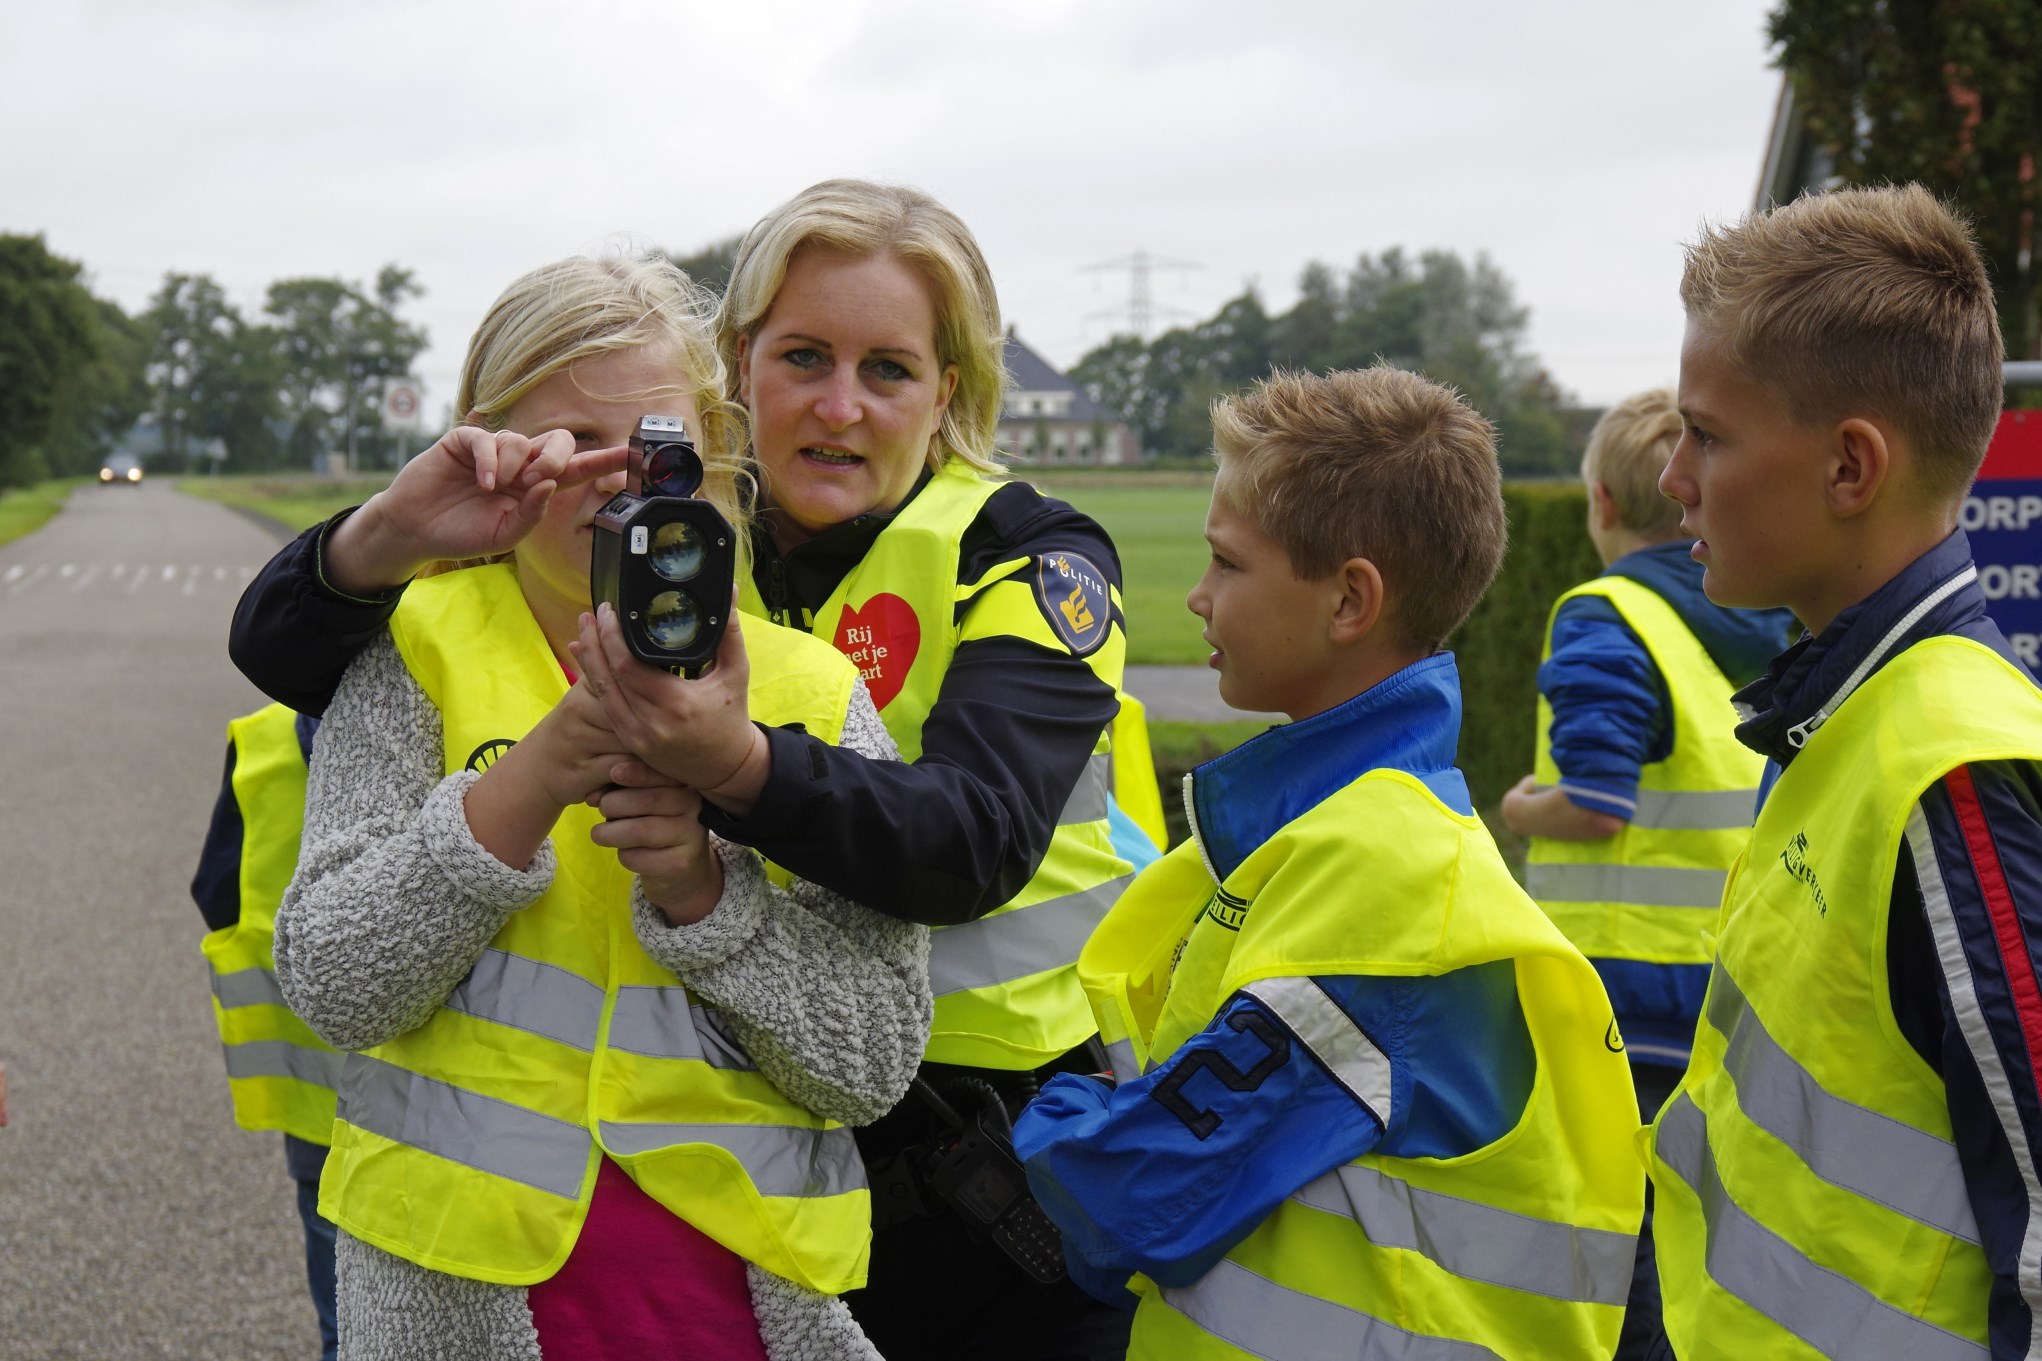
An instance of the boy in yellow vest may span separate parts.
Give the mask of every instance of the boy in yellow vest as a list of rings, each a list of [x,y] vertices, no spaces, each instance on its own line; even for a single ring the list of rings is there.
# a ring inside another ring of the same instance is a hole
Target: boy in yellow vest
[[[2035,960],[2042,924],[2042,698],[1989,619],[1958,514],[2000,411],[2002,349],[1991,284],[1964,225],[1918,186],[1819,194],[1704,234],[1690,250],[1681,292],[1688,319],[1678,394],[1686,428],[1659,485],[1680,504],[1709,597],[1722,605],[1791,607],[1809,632],[1738,696],[1741,740],[1769,758],[1752,839],[1726,886],[1711,977],[1686,1076],[1650,1132],[1666,1340],[1679,1358],[2012,1358],[2033,1355],[2033,1305],[2041,1298],[2042,994]]]
[[[1440,645],[1491,582],[1506,534],[1492,428],[1448,389],[1384,366],[1322,378],[1281,374],[1213,411],[1219,471],[1206,527],[1212,562],[1187,603],[1204,620],[1227,703],[1292,718],[1187,778],[1192,838],[1139,876],[1088,943],[1078,967],[1113,1058],[1115,1082],[1059,1076],[1021,1117],[1014,1140],[1038,1197],[1064,1233],[1067,1266],[1094,1293],[1135,1304],[1133,1358],[1376,1356],[1607,1357],[1615,1344],[1642,1204],[1642,1178],[1629,1151],[1636,1109],[1615,1023],[1595,971],[1512,881],[1453,766],[1461,712],[1457,670]]]
[[[1671,1094],[1684,1069],[1708,974],[1709,940],[1727,872],[1748,839],[1764,759],[1737,742],[1729,698],[1736,685],[1755,679],[1786,642],[1792,617],[1784,610],[1732,610],[1709,601],[1679,525],[1681,510],[1656,485],[1683,427],[1674,391],[1664,387],[1633,395],[1601,416],[1590,435],[1580,469],[1588,498],[1587,533],[1606,571],[1561,596],[1551,615],[1537,681],[1540,698],[1534,770],[1501,800],[1502,818],[1514,833],[1530,838],[1526,889],[1601,974],[1622,1031],[1643,1118],[1649,1119]],[[1639,1358],[1658,1330],[1658,1305],[1647,1215],[1618,1360]]]

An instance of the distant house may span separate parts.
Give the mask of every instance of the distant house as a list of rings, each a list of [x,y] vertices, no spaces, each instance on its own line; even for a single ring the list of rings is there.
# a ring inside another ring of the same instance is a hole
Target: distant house
[[[997,434],[998,445],[1022,464],[1134,465],[1142,461],[1138,436],[1117,413],[1093,400],[1080,386],[1057,371],[1009,330],[1005,341],[1005,361],[1011,380]]]

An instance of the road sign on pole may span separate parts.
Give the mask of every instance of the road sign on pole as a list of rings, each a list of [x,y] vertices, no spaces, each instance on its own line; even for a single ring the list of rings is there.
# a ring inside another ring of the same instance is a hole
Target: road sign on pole
[[[423,422],[423,398],[422,387],[416,379],[405,377],[385,379],[381,405],[382,421],[385,431],[408,432],[417,430]]]

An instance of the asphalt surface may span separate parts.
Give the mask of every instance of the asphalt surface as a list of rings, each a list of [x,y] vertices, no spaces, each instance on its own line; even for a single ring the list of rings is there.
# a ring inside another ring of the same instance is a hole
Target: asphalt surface
[[[198,943],[204,928],[187,891],[221,771],[225,722],[261,702],[228,662],[224,645],[234,600],[277,542],[244,518],[150,482],[139,488],[83,488],[44,530],[0,549],[0,1062],[6,1063],[11,1124],[0,1130],[0,1359],[315,1358],[318,1332],[304,1286],[302,1240],[279,1137],[234,1128]]]
[[[1126,668],[1124,680],[1125,690],[1142,700],[1149,718],[1206,722],[1255,721],[1274,723],[1286,721],[1283,714],[1257,713],[1230,708],[1220,696],[1218,673],[1205,666],[1153,666],[1131,665]]]

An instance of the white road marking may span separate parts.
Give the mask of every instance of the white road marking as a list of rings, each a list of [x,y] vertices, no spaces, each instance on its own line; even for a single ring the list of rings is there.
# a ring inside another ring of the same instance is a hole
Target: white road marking
[[[18,563],[9,567],[3,577],[0,577],[0,582],[11,584],[27,570],[23,564]]]
[[[47,563],[37,566],[26,576],[12,583],[9,588],[9,595],[17,595],[49,573],[50,569]]]
[[[101,569],[101,564],[91,564],[72,587],[73,593],[80,592],[95,579]]]

